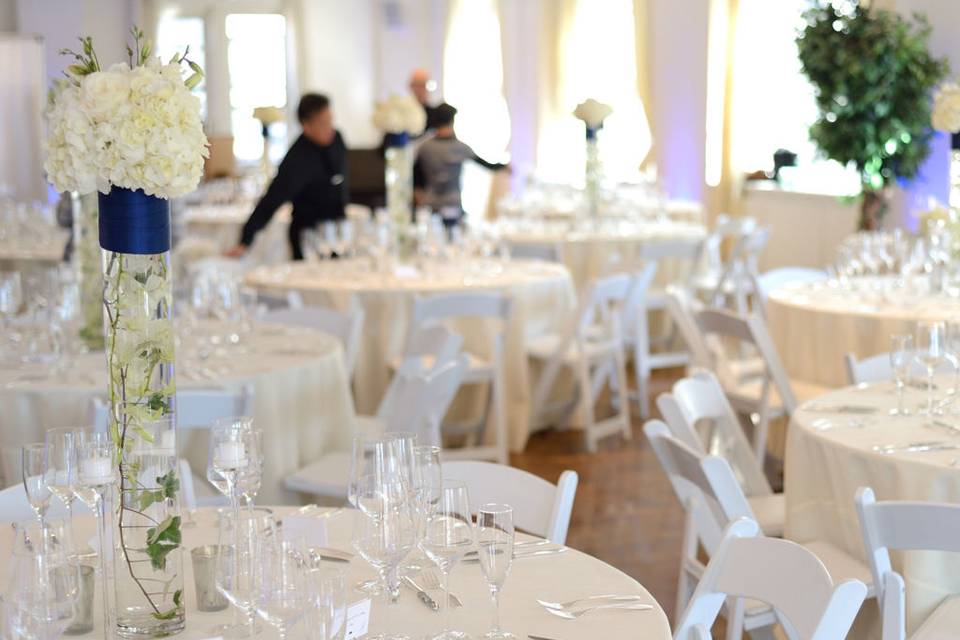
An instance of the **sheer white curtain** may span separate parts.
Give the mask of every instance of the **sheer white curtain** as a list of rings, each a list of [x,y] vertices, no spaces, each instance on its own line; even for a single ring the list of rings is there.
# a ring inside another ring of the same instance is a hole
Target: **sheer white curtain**
[[[445,100],[457,108],[456,127],[457,136],[483,158],[493,162],[507,161],[506,151],[510,138],[510,117],[503,89],[503,66],[500,18],[496,0],[454,0],[451,5],[443,59],[443,83]],[[486,170],[473,163],[464,165],[462,197],[465,211],[479,217],[488,209],[493,176]]]
[[[44,48],[41,40],[30,36],[0,35],[0,57],[3,67],[0,77],[0,138],[3,142],[0,154],[0,193],[7,193],[20,200],[46,200],[47,195],[42,165],[41,143],[43,134],[42,112],[45,104]]]
[[[637,179],[639,166],[650,150],[651,138],[647,118],[638,90],[636,21],[633,0],[557,0],[559,12],[554,104],[546,110],[539,132],[537,173],[544,179],[582,184],[585,148],[583,124],[571,115],[578,102],[591,98],[611,105],[614,113],[606,121],[600,139],[600,147],[606,175],[615,180]]]

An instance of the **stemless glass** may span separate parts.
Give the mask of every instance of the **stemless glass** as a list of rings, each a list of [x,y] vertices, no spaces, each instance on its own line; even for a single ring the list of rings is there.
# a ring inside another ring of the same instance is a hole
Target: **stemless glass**
[[[44,525],[46,513],[50,503],[51,495],[48,482],[49,469],[47,463],[46,447],[44,443],[32,443],[23,446],[21,450],[21,457],[22,479],[28,501],[42,527]]]
[[[420,547],[424,552],[439,568],[443,576],[444,595],[442,599],[444,604],[443,631],[434,640],[458,640],[467,637],[464,632],[450,630],[449,581],[450,573],[459,560],[468,552],[473,543],[473,528],[467,488],[463,482],[444,480],[437,507],[427,519]]]
[[[342,637],[345,625],[346,603],[345,576],[342,569],[320,565],[310,567],[306,575],[308,599],[307,615],[305,623],[309,640],[337,640]]]
[[[385,632],[374,637],[370,640],[404,640],[407,636],[390,632],[389,614],[392,606],[398,601],[400,584],[399,567],[403,560],[409,553],[416,542],[416,526],[413,505],[408,503],[395,507],[385,506],[376,518],[360,513],[355,513],[354,520],[353,544],[358,553],[377,571],[384,586],[382,590],[385,599],[384,624]],[[368,487],[362,490],[377,493],[377,487]],[[385,495],[395,495],[394,491],[386,491]],[[373,498],[363,497],[366,501]]]
[[[274,517],[268,510],[254,509],[235,513],[231,510],[222,510],[219,515],[218,530],[218,553],[215,577],[217,588],[236,609],[245,616],[245,623],[241,624],[238,617],[233,625],[217,629],[216,634],[231,638],[255,637],[259,632],[256,626],[256,602],[262,578],[261,555],[261,541],[276,537]]]
[[[904,416],[909,415],[909,411],[904,405],[903,399],[905,386],[909,377],[911,365],[913,361],[913,337],[908,334],[891,335],[891,346],[889,354],[891,367],[897,391],[897,407],[889,412],[891,416]]]
[[[915,360],[925,368],[927,376],[927,403],[926,414],[931,420],[936,412],[934,401],[934,375],[937,367],[942,363],[945,356],[945,330],[944,323],[939,321],[921,321],[917,323],[915,343],[916,348],[915,355]]]
[[[490,589],[494,607],[493,628],[484,636],[492,640],[513,640],[516,636],[501,629],[500,622],[500,593],[511,568],[512,563],[515,535],[513,516],[513,509],[508,505],[491,503],[480,506],[477,519],[477,543],[481,568]]]
[[[8,611],[11,615],[15,637],[42,640],[54,640],[61,637],[73,619],[76,601],[79,594],[79,566],[62,547],[55,544],[44,543],[30,548],[19,547],[12,553],[8,594],[10,599]],[[41,533],[40,538],[47,538]]]
[[[297,542],[283,539],[282,536],[272,536],[260,540],[261,551],[258,561],[261,565],[262,579],[258,587],[255,607],[258,615],[277,630],[280,640],[286,640],[290,629],[304,616],[308,601],[308,594],[306,586],[306,568],[303,555],[299,551]]]

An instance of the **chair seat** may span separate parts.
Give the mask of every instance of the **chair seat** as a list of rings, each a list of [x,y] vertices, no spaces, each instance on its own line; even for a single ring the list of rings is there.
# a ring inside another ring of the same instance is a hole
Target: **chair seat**
[[[764,535],[771,537],[783,537],[785,518],[785,504],[784,493],[747,497],[749,504]]]
[[[829,542],[818,540],[801,543],[803,547],[815,554],[825,566],[835,584],[847,580],[855,579],[864,583],[868,590],[867,597],[871,599],[875,594],[872,575],[867,565]]]
[[[545,334],[527,342],[527,355],[536,359],[546,361],[553,357],[560,345],[562,338],[559,334]],[[591,340],[584,343],[584,356],[589,360],[605,358],[618,351],[618,345],[613,340]],[[562,357],[562,361],[566,364],[572,364],[578,361],[577,347],[572,343]]]
[[[349,479],[351,454],[347,452],[329,452],[316,461],[297,471],[285,479],[284,484],[289,490],[305,493],[335,498],[346,499]]]
[[[960,596],[952,596],[942,601],[913,634],[910,640],[955,640],[960,634]]]

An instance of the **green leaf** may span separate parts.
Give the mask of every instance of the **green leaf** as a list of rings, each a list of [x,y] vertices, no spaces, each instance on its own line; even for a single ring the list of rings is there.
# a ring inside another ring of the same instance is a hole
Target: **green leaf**
[[[147,539],[146,552],[151,561],[151,567],[160,572],[166,568],[166,556],[180,546],[182,539],[180,528],[181,520],[180,516],[170,516],[158,525],[147,530]]]
[[[161,487],[160,492],[163,498],[168,499],[175,499],[180,487],[180,483],[174,471],[172,470],[166,474],[156,479],[157,483]]]

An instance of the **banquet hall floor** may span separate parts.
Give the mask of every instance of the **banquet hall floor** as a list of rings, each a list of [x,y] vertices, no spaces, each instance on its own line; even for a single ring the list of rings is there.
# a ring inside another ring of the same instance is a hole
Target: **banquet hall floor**
[[[683,512],[642,431],[644,421],[634,416],[631,441],[613,437],[600,441],[598,454],[590,454],[583,448],[581,432],[548,430],[532,435],[524,453],[511,455],[511,464],[555,482],[564,469],[574,469],[579,475],[579,484],[568,535],[567,544],[615,566],[640,582],[651,592],[672,621],[683,523]],[[654,400],[657,395],[668,390],[682,375],[682,369],[657,371],[651,383],[651,418],[660,418]]]

